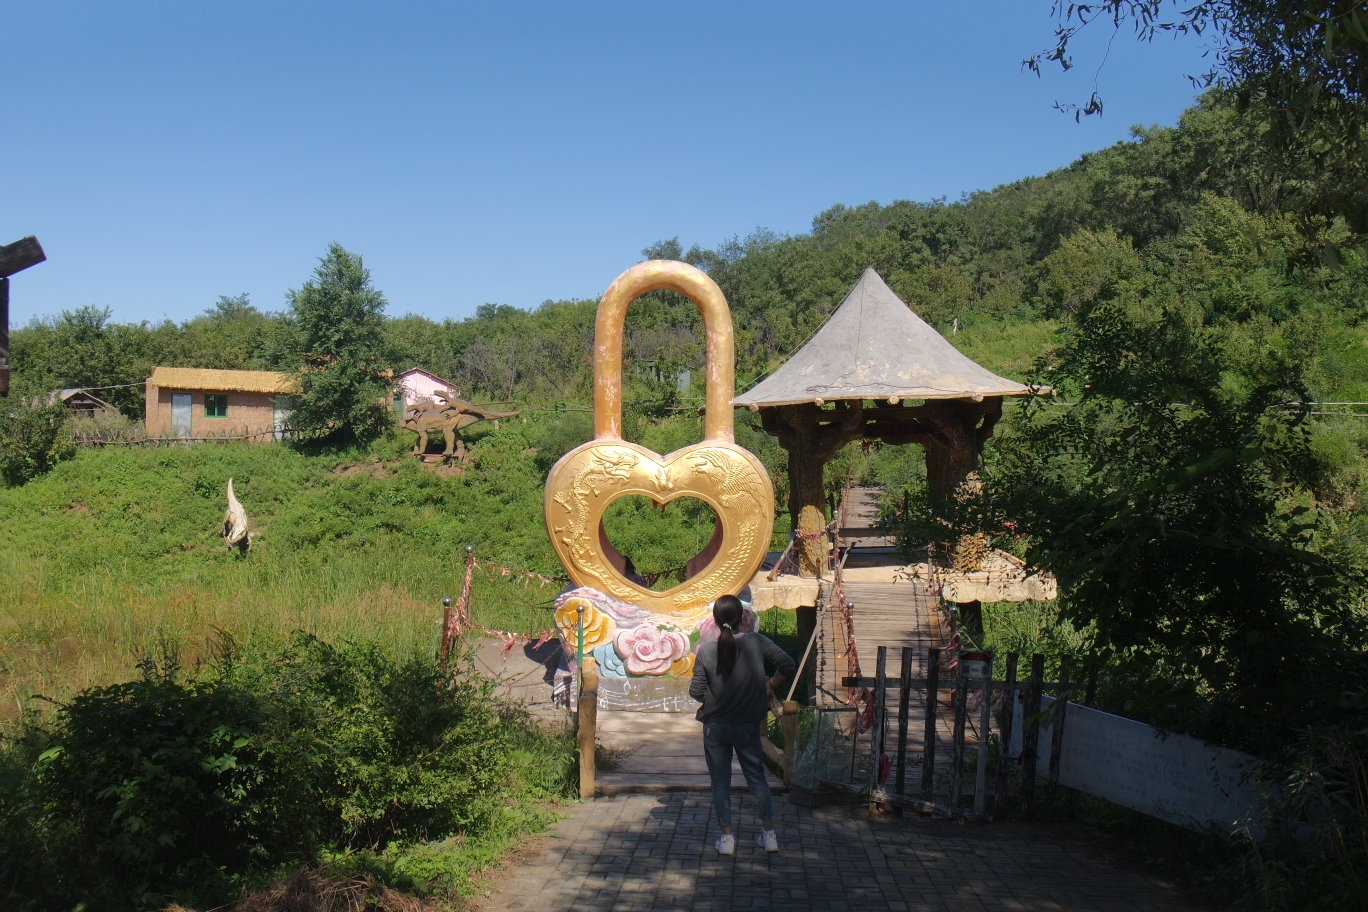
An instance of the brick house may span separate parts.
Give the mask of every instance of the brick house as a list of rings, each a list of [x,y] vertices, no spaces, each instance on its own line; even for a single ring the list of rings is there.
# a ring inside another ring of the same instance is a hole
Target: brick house
[[[292,408],[289,392],[292,380],[290,375],[278,372],[154,367],[146,386],[146,433],[151,437],[220,437],[258,435],[263,441],[277,436]]]

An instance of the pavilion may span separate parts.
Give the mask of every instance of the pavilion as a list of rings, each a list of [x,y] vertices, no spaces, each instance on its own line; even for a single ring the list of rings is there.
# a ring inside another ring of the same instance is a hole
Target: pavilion
[[[759,413],[763,426],[789,454],[789,511],[793,529],[806,535],[794,541],[800,577],[814,580],[824,572],[831,542],[822,533],[827,524],[822,468],[845,444],[861,439],[922,446],[926,455],[928,494],[933,510],[944,506],[973,483],[982,450],[1002,415],[1004,398],[1053,393],[997,376],[960,352],[898,297],[870,266],[828,320],[795,355],[759,384],[734,398],[733,404]],[[992,591],[999,599],[1053,597],[1053,579],[1034,577],[1007,555],[985,553],[983,566],[968,568],[988,579],[977,580],[971,575],[946,588],[948,595],[960,591],[966,604]]]

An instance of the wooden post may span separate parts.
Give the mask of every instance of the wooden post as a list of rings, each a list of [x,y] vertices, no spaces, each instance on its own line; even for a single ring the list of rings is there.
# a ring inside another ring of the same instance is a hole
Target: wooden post
[[[992,674],[993,660],[990,653],[988,664],[988,672],[985,676],[981,690],[981,700],[979,726],[979,741],[977,750],[974,801],[974,813],[980,817],[984,814],[986,807],[986,777],[991,727],[991,716],[990,709],[992,693]]]
[[[1046,794],[1047,808],[1053,809],[1059,779],[1065,718],[1069,694],[1069,671],[1067,658],[1061,660],[1058,687],[1054,709],[1054,721],[1052,729],[1051,750]]]
[[[872,738],[871,783],[872,787],[877,788],[881,785],[880,774],[886,743],[886,684],[887,646],[878,646],[877,651],[874,698],[875,702],[875,712],[874,719],[875,731]]]
[[[940,648],[930,648],[928,652],[926,701],[924,738],[922,762],[922,786],[923,798],[928,801],[933,801],[935,755],[937,730],[936,722],[939,681]]]
[[[811,667],[806,663],[807,655],[816,639],[818,611],[816,607],[798,607],[795,611],[797,625],[798,641],[808,644],[799,668],[795,672],[788,699],[794,699],[793,693],[799,686],[803,687],[803,702],[811,702],[812,697],[816,692],[815,662]]]
[[[959,673],[955,682],[954,701],[954,719],[952,745],[951,787],[950,808],[957,808],[962,788],[965,732],[966,727],[968,683],[964,674],[964,667],[961,663],[958,667]]]
[[[785,743],[783,757],[784,785],[791,786],[791,781],[794,759],[798,750],[798,715],[800,703],[792,700],[787,700],[782,705],[783,714],[781,720]]]
[[[46,256],[36,238],[29,236],[10,244],[0,246],[0,396],[8,396],[10,383],[9,350],[9,284],[8,277],[45,260]]]
[[[1031,674],[1026,691],[1024,713],[1026,719],[1023,737],[1021,806],[1023,816],[1030,816],[1033,812],[1039,729],[1039,720],[1034,717],[1040,713],[1041,693],[1043,678],[1044,655],[1037,653],[1032,656]]]
[[[0,282],[0,396],[8,396],[10,383],[9,352],[9,281],[8,277],[1,277]]]
[[[905,795],[905,779],[907,746],[913,654],[912,647],[904,647],[901,652],[900,685],[898,719],[897,760],[897,769],[895,783],[895,792],[899,795]]]
[[[8,277],[46,260],[45,254],[36,238],[31,235],[10,244],[0,246],[0,277]]]
[[[443,618],[442,633],[439,650],[439,663],[444,673],[447,667],[450,643],[451,631],[452,600],[449,596],[442,599],[443,611]]]
[[[580,678],[581,685],[577,706],[579,755],[580,799],[594,798],[596,790],[596,729],[598,677],[596,663],[591,660],[582,668]]]
[[[1098,662],[1095,661],[1089,666],[1086,687],[1084,705],[1090,707],[1094,707],[1098,677]]]
[[[994,791],[994,809],[1004,807],[1008,780],[1008,752],[1014,729],[1017,671],[1019,656],[1014,652],[1009,652],[1006,657],[1006,666],[1003,690],[1002,715],[1000,726],[1000,739],[999,762]]]

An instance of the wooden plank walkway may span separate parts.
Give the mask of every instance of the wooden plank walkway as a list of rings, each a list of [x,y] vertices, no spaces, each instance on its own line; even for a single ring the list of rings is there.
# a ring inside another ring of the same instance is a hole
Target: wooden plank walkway
[[[948,615],[927,582],[898,577],[895,557],[884,541],[861,535],[875,525],[881,490],[875,487],[851,487],[844,530],[854,535],[843,573],[842,592],[849,603],[855,644],[854,655],[862,677],[875,676],[878,646],[888,647],[886,674],[892,686],[885,697],[888,714],[885,752],[896,754],[897,681],[901,672],[901,649],[912,647],[912,677],[926,678],[929,648],[944,646],[951,634]],[[840,682],[855,672],[848,655],[849,636],[835,602],[834,581],[822,580],[816,655],[819,706],[844,706],[850,692]],[[954,717],[951,690],[941,690],[937,714],[936,793],[948,793]],[[926,710],[924,692],[915,692],[909,704],[908,794],[919,794]],[[868,767],[876,733],[871,731],[856,743],[855,770]],[[966,757],[973,757],[978,743],[974,712],[966,728]],[[943,658],[940,670],[942,684],[949,684],[949,661]],[[893,782],[897,768],[890,769],[888,782]]]
[[[610,753],[623,754],[612,770],[600,770],[597,776],[598,793],[604,795],[645,792],[708,790],[711,786],[703,750],[702,726],[690,712],[663,712],[599,711],[597,728],[598,742]],[[732,789],[746,789],[746,784],[738,762],[732,761]],[[781,792],[783,783],[767,769],[767,775],[772,790]]]
[[[845,525],[840,528],[840,538],[848,540],[859,540],[864,547],[896,547],[897,542],[892,538],[878,534],[875,530],[878,519],[879,504],[884,490],[878,486],[852,486],[846,496],[846,508]]]
[[[900,581],[891,583],[845,582],[842,587],[850,603],[860,675],[873,678],[876,671],[878,646],[888,646],[886,674],[891,686],[886,696],[887,717],[886,754],[895,755],[899,696],[896,686],[901,670],[901,648],[913,648],[912,677],[925,678],[929,648],[943,645],[949,633],[936,600],[921,582]],[[841,679],[853,674],[845,654],[847,638],[838,610],[833,605],[819,611],[818,658],[819,706],[832,707],[845,704],[849,690],[841,685]],[[908,794],[919,794],[926,711],[924,692],[914,692],[909,704]],[[953,729],[953,705],[950,690],[941,690],[937,714],[936,780],[940,791],[948,789]],[[856,771],[867,767],[876,736],[872,730],[858,741],[854,763]],[[978,740],[972,724],[966,731],[966,747],[971,757]],[[824,606],[831,604],[832,594],[830,581],[823,583]],[[949,662],[941,661],[941,681],[946,681]],[[896,776],[896,766],[890,769],[889,782]]]

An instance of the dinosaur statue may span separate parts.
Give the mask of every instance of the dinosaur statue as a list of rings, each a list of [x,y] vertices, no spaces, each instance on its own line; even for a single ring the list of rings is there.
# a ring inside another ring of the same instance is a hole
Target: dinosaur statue
[[[235,496],[232,477],[227,482],[227,495],[228,505],[224,518],[221,534],[229,550],[237,549],[240,556],[245,556],[250,548],[250,536],[245,510]]]
[[[406,409],[401,427],[416,433],[419,438],[412,455],[421,457],[427,449],[429,434],[440,432],[445,440],[444,456],[464,459],[467,451],[459,432],[479,421],[513,417],[519,415],[520,411],[494,411],[485,409],[457,397],[453,391],[441,390],[435,394],[445,399],[446,405],[429,402],[421,402]]]

